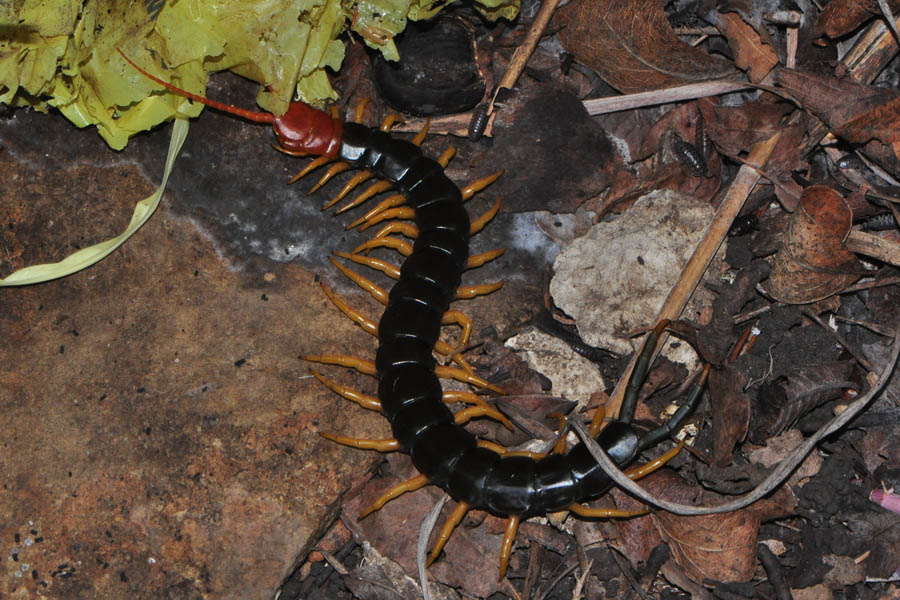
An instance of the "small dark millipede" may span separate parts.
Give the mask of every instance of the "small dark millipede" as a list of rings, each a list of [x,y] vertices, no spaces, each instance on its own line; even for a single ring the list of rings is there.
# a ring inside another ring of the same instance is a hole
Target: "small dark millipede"
[[[297,101],[281,116],[243,110],[185,92],[144,71],[123,54],[131,65],[165,88],[206,105],[255,121],[273,124],[279,150],[289,154],[318,156],[293,181],[328,163],[335,162],[313,189],[317,189],[338,173],[351,168],[361,170],[325,208],[334,205],[364,181],[374,176],[380,180],[339,210],[343,212],[390,188],[397,191],[351,225],[364,229],[388,220],[374,238],[349,253],[335,252],[340,257],[381,271],[398,281],[389,292],[332,258],[336,267],[387,307],[378,324],[370,321],[323,285],[323,290],[340,310],[380,340],[374,362],[346,355],[306,355],[306,360],[350,367],[378,379],[378,397],[366,395],[314,374],[330,389],[365,408],[379,411],[389,420],[394,438],[376,441],[323,433],[326,438],[358,448],[409,453],[419,475],[392,488],[361,514],[365,516],[400,495],[431,483],[440,487],[458,502],[439,534],[428,563],[437,557],[456,525],[470,509],[481,509],[509,520],[500,552],[499,576],[504,577],[519,522],[532,516],[565,510],[590,518],[634,516],[635,512],[585,507],[583,503],[604,495],[613,484],[581,442],[567,451],[563,435],[550,454],[510,451],[493,442],[478,439],[461,425],[474,417],[487,416],[511,427],[508,420],[476,393],[442,390],[439,378],[453,378],[485,391],[502,391],[475,375],[459,351],[467,344],[472,325],[465,315],[449,308],[453,300],[494,292],[501,284],[460,287],[462,273],[502,254],[497,250],[469,257],[469,238],[493,218],[500,203],[472,222],[462,203],[495,180],[500,172],[460,188],[443,173],[453,151],[432,160],[420,150],[426,129],[409,142],[390,136],[391,118],[378,129],[346,121]],[[601,429],[603,417],[597,412],[590,433],[619,467],[627,467],[641,452],[674,434],[699,401],[709,370],[708,365],[689,389],[686,400],[668,422],[646,433],[631,425],[640,387],[648,372],[651,355],[668,322],[662,322],[649,334],[629,381],[619,418]],[[366,255],[377,246],[394,249],[407,258],[400,267]],[[677,453],[680,446],[651,462],[626,473],[636,479],[659,467]],[[439,339],[442,325],[456,322],[462,329],[461,342],[455,347]],[[438,365],[433,353],[440,353],[458,366]],[[451,402],[472,404],[454,413],[448,407]]]

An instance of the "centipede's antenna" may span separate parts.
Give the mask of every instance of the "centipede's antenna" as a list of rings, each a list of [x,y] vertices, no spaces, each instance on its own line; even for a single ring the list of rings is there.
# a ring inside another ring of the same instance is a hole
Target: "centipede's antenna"
[[[132,60],[119,48],[117,48],[118,53],[134,68],[147,78],[176,94],[201,103],[214,109],[241,117],[255,122],[271,124],[275,123],[276,117],[269,113],[244,109],[220,102],[189,92],[159,78],[153,75],[141,67]]]

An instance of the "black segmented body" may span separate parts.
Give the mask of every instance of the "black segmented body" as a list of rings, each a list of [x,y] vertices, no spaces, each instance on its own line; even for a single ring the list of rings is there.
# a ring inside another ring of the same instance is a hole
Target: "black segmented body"
[[[604,494],[613,485],[582,443],[564,455],[551,455],[539,460],[518,456],[505,457],[476,445],[476,438],[453,420],[452,414],[442,400],[442,389],[434,370],[433,348],[439,336],[442,316],[456,294],[468,257],[470,222],[458,187],[444,174],[442,167],[413,144],[357,124],[347,123],[344,128],[339,158],[359,168],[367,169],[396,185],[414,211],[418,234],[411,256],[404,262],[398,283],[390,291],[387,307],[379,324],[379,346],[376,357],[379,398],[384,416],[390,421],[394,437],[410,455],[418,471],[457,500],[501,516],[529,516],[567,508],[573,503],[590,500]],[[640,446],[638,435],[629,424],[614,421],[598,436],[598,442],[620,467],[634,460]]]

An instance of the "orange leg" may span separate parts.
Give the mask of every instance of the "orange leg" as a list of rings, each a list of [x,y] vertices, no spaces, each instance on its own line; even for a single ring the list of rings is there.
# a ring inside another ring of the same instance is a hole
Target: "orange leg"
[[[676,447],[646,464],[632,467],[624,472],[631,479],[636,480],[646,476],[657,470],[677,455],[684,446],[684,442],[680,442]]]
[[[361,519],[378,510],[384,506],[388,502],[407,492],[418,490],[428,484],[428,478],[424,475],[418,475],[392,487],[361,513],[358,519]]]
[[[461,189],[462,197],[463,200],[468,200],[476,193],[484,189],[499,178],[504,172],[502,169],[490,175],[475,181],[467,185]]]
[[[293,184],[298,180],[314,170],[334,160],[325,156],[316,158],[312,161],[293,177],[289,180],[289,184]]]
[[[362,123],[364,118],[365,109],[369,103],[369,98],[362,98],[357,104],[354,112],[353,121],[357,123]]]
[[[332,257],[330,257],[331,262],[345,275],[360,287],[366,291],[382,304],[387,306],[388,298],[388,292],[365,277],[348,268]]]
[[[400,268],[395,265],[376,258],[336,251],[333,253],[338,256],[379,271],[394,279],[399,279],[400,275]]]
[[[457,299],[470,299],[480,295],[486,295],[498,290],[503,286],[503,281],[471,286],[462,286],[458,288],[456,296]]]
[[[380,130],[386,133],[390,131],[394,124],[402,121],[402,117],[396,113],[389,113],[385,118],[380,126]]]
[[[359,231],[363,231],[383,221],[391,219],[410,220],[414,219],[415,215],[414,208],[402,206],[400,207],[392,208],[384,211],[376,215],[371,219],[367,221],[359,227]]]
[[[566,421],[565,416],[560,413],[554,412],[547,416],[556,417],[558,420],[559,425],[558,434],[558,438],[551,453],[554,454],[564,454],[567,446],[566,437],[567,424]]]
[[[426,566],[430,566],[438,556],[454,530],[464,517],[470,507],[467,503],[460,501],[448,517],[439,533],[434,547],[429,555]]]
[[[498,581],[500,581],[505,577],[514,541],[516,536],[520,521],[520,516],[510,516],[501,546],[499,558],[499,574]]]
[[[465,268],[470,269],[477,268],[490,261],[495,259],[504,254],[505,250],[506,249],[500,248],[477,254],[469,257]]]
[[[391,188],[392,184],[386,180],[382,180],[372,184],[364,191],[359,195],[348,203],[341,207],[336,212],[336,214],[341,214],[364,203],[374,196]]]
[[[443,393],[443,401],[446,403],[462,403],[481,406],[489,406],[486,401],[479,396],[473,393],[459,390],[445,390]]]
[[[616,509],[592,508],[584,506],[578,503],[574,503],[568,507],[568,510],[573,513],[585,518],[625,518],[643,515],[649,513],[648,509],[633,511],[628,511]]]
[[[377,397],[372,396],[360,393],[348,387],[337,383],[324,377],[316,371],[312,370],[312,374],[326,387],[344,398],[349,400],[369,410],[377,411],[381,411],[381,404]]]
[[[483,389],[489,390],[499,394],[504,394],[504,389],[489,383],[481,378],[470,374],[460,369],[451,367],[438,365],[435,369],[436,375],[441,378],[452,379]]]
[[[451,358],[456,356],[468,344],[473,326],[471,319],[466,315],[460,311],[453,309],[443,313],[441,324],[446,325],[456,323],[462,330],[459,342],[452,355]]]
[[[490,450],[502,456],[509,457],[517,456],[529,458],[533,460],[539,460],[546,457],[546,454],[528,451],[511,451],[499,444],[488,440],[479,439],[476,443],[478,447]]]
[[[481,231],[487,223],[493,219],[499,211],[501,204],[501,199],[498,199],[490,209],[470,223],[470,235],[473,235]]]
[[[479,406],[472,406],[454,413],[454,420],[457,425],[461,425],[476,417],[486,416],[502,423],[508,430],[513,431],[514,429],[512,425],[504,415],[495,409],[489,407]]]
[[[397,440],[392,438],[386,439],[371,439],[357,438],[320,432],[320,436],[340,444],[349,446],[360,449],[372,450],[376,450],[380,452],[390,452],[400,450],[400,446]]]
[[[361,373],[372,376],[376,375],[375,362],[357,357],[346,355],[302,355],[299,357],[303,360],[325,364],[330,364],[353,369]]]
[[[338,174],[351,168],[348,163],[340,162],[330,167],[313,188],[307,193],[312,194],[314,193],[323,186],[332,178]],[[323,209],[328,208],[327,204]]]
[[[605,425],[604,421],[606,414],[605,405],[601,405],[596,409],[589,428],[589,432],[591,436],[596,438]]]
[[[323,209],[328,209],[344,198],[354,189],[362,183],[372,177],[372,173],[367,170],[362,170],[351,178],[343,187],[337,195],[336,195],[324,205]]]
[[[375,234],[375,238],[383,237],[392,233],[399,233],[411,239],[416,239],[418,235],[418,231],[414,224],[397,221],[395,221],[385,225],[384,227]]]
[[[416,135],[411,141],[415,146],[421,146],[427,136],[428,132],[430,128],[430,118],[427,118],[425,123],[423,127]]]
[[[384,236],[386,237],[374,238],[369,240],[360,245],[353,250],[351,254],[359,254],[364,251],[367,253],[374,248],[383,247],[387,247],[396,250],[402,255],[407,257],[411,255],[413,251],[413,245],[401,238],[393,236]]]
[[[357,220],[346,226],[348,230],[356,227],[364,223],[373,218],[380,213],[395,207],[400,206],[406,202],[406,198],[401,194],[394,194],[383,200],[379,204]]]
[[[456,147],[450,146],[435,160],[445,169],[456,152]]]

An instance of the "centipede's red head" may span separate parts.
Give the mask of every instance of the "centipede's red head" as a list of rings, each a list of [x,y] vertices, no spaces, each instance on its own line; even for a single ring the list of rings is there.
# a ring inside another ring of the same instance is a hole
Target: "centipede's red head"
[[[314,108],[302,102],[292,102],[284,115],[274,118],[273,126],[280,148],[290,153],[306,153],[323,156],[334,157],[338,154],[340,146],[342,130],[342,122],[323,111]]]
[[[243,109],[206,98],[179,88],[151,74],[139,66],[119,49],[119,54],[133,67],[149,79],[175,93],[216,109],[256,122],[272,123],[279,145],[279,149],[289,154],[310,154],[331,157],[335,157],[339,153],[342,131],[342,122],[326,113],[301,102],[292,102],[284,115],[277,117],[271,114]]]

